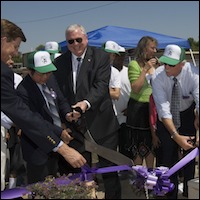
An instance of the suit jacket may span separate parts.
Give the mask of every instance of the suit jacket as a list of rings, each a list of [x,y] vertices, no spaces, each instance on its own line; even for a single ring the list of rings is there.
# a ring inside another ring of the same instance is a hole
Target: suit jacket
[[[39,114],[44,119],[48,121],[52,124],[53,124],[53,120],[51,116],[50,110],[48,108],[45,100],[39,88],[29,75],[27,75],[22,81],[17,88],[17,92],[18,94],[29,107],[31,111],[35,114]],[[40,164],[46,161],[49,155],[44,153],[38,145],[31,141],[31,140],[27,135],[22,132],[22,136],[21,140],[23,155],[25,160],[34,163]],[[70,105],[68,103],[61,92],[55,78],[54,78],[53,74],[52,74],[46,84],[50,88],[55,92],[56,96],[54,100],[56,106],[58,111],[59,111],[61,118],[64,120],[67,113],[71,111]],[[57,132],[57,127],[52,125],[52,129],[57,135],[59,137],[61,136],[61,132]]]
[[[14,88],[14,73],[5,63],[1,62],[1,109],[17,126],[21,128],[28,138],[44,152],[47,153],[51,152],[53,148],[54,148],[59,144],[60,140],[58,135],[62,133],[62,129],[58,127],[54,128],[54,125],[43,119],[41,115],[32,112],[29,108],[17,94],[17,92]]]
[[[81,66],[77,82],[77,91],[75,95],[73,89],[72,66],[71,53],[72,52],[68,51],[55,59],[54,63],[58,69],[54,73],[62,92],[69,102],[72,105],[79,101],[86,100],[90,102],[91,108],[85,112],[86,122],[87,127],[90,131],[96,142],[101,143],[109,137],[116,133],[115,131],[119,129],[119,124],[116,117],[113,109],[112,102],[109,92],[109,82],[111,73],[109,55],[105,52],[103,50],[88,46],[86,53]]]

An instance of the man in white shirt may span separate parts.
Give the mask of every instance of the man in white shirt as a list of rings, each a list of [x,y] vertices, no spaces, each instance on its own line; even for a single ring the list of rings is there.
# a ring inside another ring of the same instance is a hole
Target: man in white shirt
[[[102,45],[103,49],[110,54],[110,59],[111,73],[109,85],[110,95],[112,99],[113,105],[114,110],[117,117],[117,112],[115,104],[116,100],[117,102],[120,96],[120,93],[121,83],[119,71],[117,68],[113,67],[113,62],[116,56],[116,55],[120,55],[119,52],[119,46],[116,42],[112,41],[108,41]]]
[[[45,46],[45,50],[50,53],[51,59],[53,63],[54,60],[55,59],[62,54],[59,52],[60,48],[58,43],[54,41],[49,41],[47,42],[46,42]]]
[[[119,70],[120,78],[121,82],[120,95],[118,100],[114,102],[117,112],[117,118],[119,122],[120,126],[119,133],[119,152],[123,153],[123,154],[128,156],[126,146],[128,141],[129,142],[130,141],[128,127],[126,126],[127,110],[127,106],[130,94],[131,89],[130,82],[128,76],[128,67],[124,66],[124,61],[126,53],[125,48],[119,45],[119,51],[120,55],[116,55],[114,60],[113,62],[113,66],[117,69]]]
[[[178,160],[178,150],[179,146],[183,149],[184,155],[185,155],[194,148],[192,139],[195,139],[196,132],[199,128],[199,68],[194,66],[190,63],[185,61],[185,53],[184,49],[176,45],[171,44],[166,46],[163,56],[161,56],[159,60],[164,65],[157,69],[155,73],[152,78],[152,82],[153,96],[155,103],[158,115],[157,126],[157,134],[161,142],[161,144],[156,157],[157,165],[161,166],[172,167]],[[171,102],[172,90],[174,83],[173,79],[175,76],[178,81],[178,83],[181,89],[181,99],[179,103],[180,107],[180,120],[181,124],[180,126],[176,126],[173,120],[172,114],[170,109],[171,107]],[[194,178],[195,166],[195,158],[183,168],[184,172],[184,179],[183,196],[188,196],[188,190],[187,181]],[[178,179],[176,173],[170,177],[171,181],[175,184],[175,189],[171,192],[167,194],[168,198],[173,199],[177,199],[178,187]],[[197,110],[194,112],[195,108]]]

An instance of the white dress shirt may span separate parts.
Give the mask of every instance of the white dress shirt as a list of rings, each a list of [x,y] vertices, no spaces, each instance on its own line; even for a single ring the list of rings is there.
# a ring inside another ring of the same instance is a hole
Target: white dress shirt
[[[1,111],[1,125],[7,129],[10,129],[13,124],[12,120]],[[22,80],[23,79],[22,76],[16,73],[14,73],[14,88],[16,89],[18,85]]]
[[[73,84],[74,88],[73,86],[74,93],[76,93],[76,85],[77,79],[76,81],[77,73],[77,69],[79,61],[77,59],[78,57],[76,55],[72,54],[72,64],[73,78]],[[81,58],[80,63],[82,64],[85,54],[85,52],[80,56],[79,57]]]
[[[121,79],[120,75],[119,70],[112,66],[111,67],[111,73],[109,85],[109,88],[121,88]],[[116,100],[117,101],[119,100],[112,99],[113,104],[113,108],[116,116],[117,116],[117,112],[115,104]]]
[[[47,99],[43,91],[42,86],[41,84],[37,83],[36,83],[40,90],[45,100],[47,106],[49,109],[49,104]],[[58,148],[63,144],[63,141],[61,140],[58,145],[58,146],[53,149],[51,150],[55,152],[59,149]]]
[[[118,100],[116,102],[115,100],[115,105],[117,112],[117,118],[119,122],[119,124],[126,123],[126,117],[123,112],[127,107],[127,105],[129,100],[131,89],[130,80],[129,82],[128,73],[128,67],[124,66],[123,66],[122,70],[119,72],[120,76],[121,83],[120,96]]]
[[[173,80],[173,76],[169,77],[166,74],[164,66],[159,66],[161,67],[157,68],[152,78],[152,83],[153,95],[157,110],[160,121],[162,117],[163,118],[168,118],[172,119],[172,114],[171,116],[170,108],[172,89],[174,82]],[[177,78],[181,88],[181,97],[182,95],[180,106],[180,111],[183,111],[189,108],[193,102],[194,100],[196,104],[196,109],[199,115],[199,68],[194,66],[192,63],[186,62]]]

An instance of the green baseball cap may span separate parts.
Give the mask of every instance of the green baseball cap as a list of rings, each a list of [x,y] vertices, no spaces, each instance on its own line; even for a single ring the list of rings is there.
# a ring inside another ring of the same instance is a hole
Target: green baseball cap
[[[171,45],[167,45],[164,52],[163,56],[160,57],[159,60],[162,64],[163,63],[171,65],[176,65],[184,60],[185,60],[185,52],[184,48],[180,47],[177,45],[169,44]]]
[[[39,72],[40,73],[47,73],[52,71],[56,71],[57,69],[54,64],[53,64],[51,60],[50,55],[47,51],[38,51],[36,52],[37,51],[30,53],[28,56],[28,68],[31,68]]]

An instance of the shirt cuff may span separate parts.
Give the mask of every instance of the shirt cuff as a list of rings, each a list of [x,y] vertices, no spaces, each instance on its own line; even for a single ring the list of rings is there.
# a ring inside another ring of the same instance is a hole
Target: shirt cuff
[[[9,129],[12,127],[12,124],[9,124],[3,121],[1,121],[1,126],[2,126],[8,130]]]
[[[87,100],[83,100],[87,105],[87,109],[85,110],[89,110],[91,106],[89,102]]]
[[[54,152],[57,152],[58,148],[63,145],[63,141],[60,141],[58,145],[58,146],[53,149]]]

